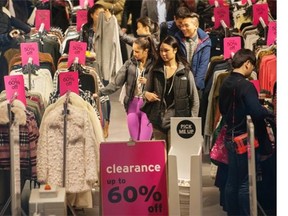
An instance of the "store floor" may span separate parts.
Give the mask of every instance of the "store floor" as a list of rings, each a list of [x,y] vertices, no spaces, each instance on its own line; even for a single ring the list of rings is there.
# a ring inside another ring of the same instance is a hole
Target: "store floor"
[[[209,157],[203,155],[202,173],[203,179],[202,177],[203,191],[203,216],[223,216],[227,214],[222,210],[222,208],[219,204],[219,192],[218,188],[214,186],[214,180],[210,176],[210,172],[211,168],[210,164]],[[126,116],[123,105],[118,101],[119,93],[120,91],[110,95],[111,107],[112,107],[111,112],[111,120],[109,130],[109,136],[106,141],[125,141],[129,140],[129,135],[126,120]],[[90,215],[90,210],[89,213]]]

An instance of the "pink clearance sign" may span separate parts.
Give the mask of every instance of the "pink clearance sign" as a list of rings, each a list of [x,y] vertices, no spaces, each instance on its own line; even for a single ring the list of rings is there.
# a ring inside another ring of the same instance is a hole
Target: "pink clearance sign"
[[[42,23],[44,24],[44,28],[46,31],[50,31],[50,10],[39,10],[37,9],[36,11],[35,26],[38,31]]]
[[[70,67],[71,66],[74,61],[75,63],[76,58],[78,59],[78,63],[81,64],[85,64],[86,59],[85,52],[86,54],[87,44],[86,42],[71,41],[69,45],[68,60],[68,67]]]
[[[78,10],[76,14],[76,21],[77,31],[80,31],[83,24],[87,23],[87,15],[88,11],[86,10]]]
[[[17,99],[20,100],[26,107],[26,97],[24,84],[24,80],[23,75],[6,75],[8,76],[4,76],[5,88],[6,92],[6,96],[7,100],[11,103],[13,99]]]
[[[223,41],[224,51],[224,59],[228,59],[232,57],[240,48],[241,50],[241,38],[239,37],[226,37],[226,39],[225,37]]]
[[[59,74],[59,80],[60,90],[60,94],[61,96],[65,94],[66,92],[70,91],[75,93],[79,95],[79,91],[78,76],[78,72],[63,72]]]
[[[214,25],[215,29],[219,28],[221,25],[221,20],[225,23],[228,28],[230,27],[229,9],[229,7],[228,6],[224,6],[222,7],[218,7],[214,8],[214,13],[215,21]]]
[[[29,57],[30,59],[32,64],[39,66],[39,54],[38,43],[34,42],[30,42],[32,43],[20,43],[21,57],[22,66],[23,66],[29,63]]]
[[[102,215],[162,215],[168,216],[167,186],[166,177],[166,158],[165,141],[140,141],[135,143],[135,145],[130,145],[126,142],[121,142],[101,143],[100,148],[100,163],[102,210]]]

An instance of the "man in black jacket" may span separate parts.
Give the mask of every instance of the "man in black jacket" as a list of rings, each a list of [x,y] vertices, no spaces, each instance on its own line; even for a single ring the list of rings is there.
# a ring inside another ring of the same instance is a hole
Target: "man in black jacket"
[[[236,150],[237,145],[232,138],[247,132],[246,116],[250,115],[255,126],[255,135],[258,139],[260,145],[257,151],[263,155],[263,147],[266,137],[264,118],[274,115],[261,105],[259,100],[257,91],[253,84],[245,79],[250,76],[256,65],[256,58],[254,53],[248,49],[240,49],[233,57],[232,63],[233,71],[224,81],[220,89],[219,100],[219,109],[227,125],[227,130],[225,138],[225,145],[228,151],[228,158],[229,162],[228,167],[228,176],[225,191],[225,205],[228,215],[250,215],[249,197],[248,164],[247,151],[242,154],[237,153]]]

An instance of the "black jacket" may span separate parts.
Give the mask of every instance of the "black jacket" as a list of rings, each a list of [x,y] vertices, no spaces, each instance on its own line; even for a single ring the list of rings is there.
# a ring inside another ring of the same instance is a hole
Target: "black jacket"
[[[175,106],[175,117],[185,117],[198,116],[199,106],[199,99],[195,82],[192,74],[189,69],[185,68],[181,63],[179,66],[173,78],[174,108]],[[166,89],[166,81],[164,73],[164,67],[159,67],[161,68],[156,68],[150,71],[147,83],[145,87],[145,91],[153,92],[159,96],[160,101],[152,102],[147,102],[146,109],[144,106],[142,110],[147,114],[147,115],[151,123],[155,126],[159,121],[160,116],[162,111],[167,108],[164,101]]]
[[[224,80],[220,89],[219,98],[219,106],[220,112],[224,118],[227,124],[227,137],[232,137],[232,130],[234,127],[234,137],[242,134],[247,132],[246,117],[248,115],[250,115],[254,124],[255,130],[255,134],[259,141],[260,145],[267,139],[266,126],[264,122],[264,118],[269,117],[273,117],[273,113],[272,113],[262,106],[258,98],[258,94],[256,89],[252,83],[245,79],[245,77],[239,73],[233,72]],[[232,121],[234,116],[234,122]]]

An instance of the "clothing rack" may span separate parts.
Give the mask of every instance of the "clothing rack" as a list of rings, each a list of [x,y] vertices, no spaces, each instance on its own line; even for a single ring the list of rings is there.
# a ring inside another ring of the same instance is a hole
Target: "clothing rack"
[[[63,187],[65,187],[66,177],[65,173],[66,167],[66,154],[67,138],[67,115],[69,115],[68,105],[69,101],[69,97],[70,93],[69,90],[66,94],[66,99],[63,105],[63,109],[64,123],[63,140]]]
[[[221,26],[223,27],[224,31],[224,36],[226,37],[229,35],[227,34],[228,30],[229,30],[227,25],[224,20],[220,20]]]
[[[11,202],[11,214],[14,215],[26,215],[22,208],[21,207],[21,188],[20,161],[20,156],[19,133],[19,125],[14,120],[13,114],[11,110],[11,105],[16,98],[17,98],[18,94],[16,91],[14,94],[7,105],[8,111],[9,123],[9,127],[10,149],[10,196],[4,206],[0,213],[1,216],[4,215]]]
[[[64,119],[63,124],[64,122],[63,133],[63,174],[62,172],[63,178],[63,183],[62,185],[65,189],[66,175],[66,156],[67,138],[67,115],[69,115],[68,103],[69,103],[70,92],[69,90],[66,94],[66,98],[64,103],[63,106],[63,113]],[[67,202],[67,205],[73,216],[75,215],[76,216],[76,214],[73,208],[69,202]]]

